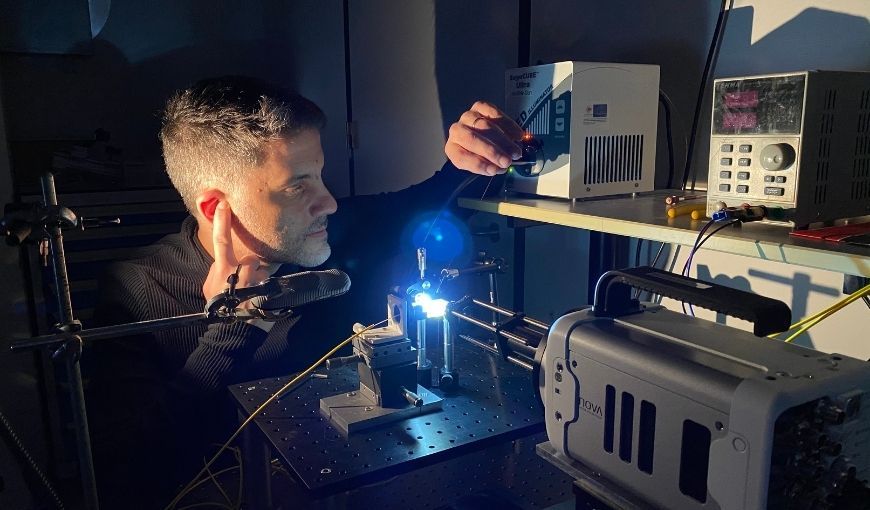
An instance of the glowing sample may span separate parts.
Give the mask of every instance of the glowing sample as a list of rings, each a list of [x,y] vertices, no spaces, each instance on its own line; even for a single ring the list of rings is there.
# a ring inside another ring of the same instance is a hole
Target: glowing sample
[[[428,294],[424,292],[415,294],[413,306],[420,306],[428,318],[436,318],[445,316],[448,301],[443,299],[434,299]]]

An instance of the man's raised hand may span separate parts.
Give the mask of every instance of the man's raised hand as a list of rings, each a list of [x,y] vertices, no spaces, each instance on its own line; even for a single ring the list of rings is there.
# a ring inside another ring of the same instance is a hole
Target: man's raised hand
[[[260,260],[252,255],[246,256],[241,260],[237,260],[233,247],[232,234],[233,213],[227,201],[221,200],[215,209],[212,226],[212,236],[214,260],[202,288],[204,297],[206,301],[224,291],[228,287],[227,278],[239,269],[237,288],[243,288],[258,284],[270,276],[268,266],[262,265]]]
[[[521,147],[515,143],[522,138],[523,132],[519,125],[491,104],[478,100],[469,110],[462,114],[459,120],[450,127],[445,152],[450,160],[456,167],[476,174],[492,176],[504,172],[513,160],[521,156]]]

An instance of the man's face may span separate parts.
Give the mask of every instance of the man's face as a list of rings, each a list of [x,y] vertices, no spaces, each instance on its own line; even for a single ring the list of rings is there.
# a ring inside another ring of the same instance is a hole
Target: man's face
[[[324,160],[319,131],[308,129],[297,134],[271,142],[266,147],[266,158],[263,164],[249,172],[238,189],[230,191],[232,209],[238,220],[234,229],[239,240],[258,256],[268,262],[292,263],[305,267],[317,266],[326,261],[330,254],[330,247],[327,240],[327,217],[338,209],[336,202],[326,188],[321,178]]]

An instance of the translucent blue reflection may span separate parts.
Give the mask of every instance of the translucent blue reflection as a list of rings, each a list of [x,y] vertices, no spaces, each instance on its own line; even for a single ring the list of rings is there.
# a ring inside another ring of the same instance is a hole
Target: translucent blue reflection
[[[471,245],[470,233],[466,224],[455,216],[446,211],[436,218],[437,213],[434,212],[419,216],[409,223],[405,230],[403,245],[405,247],[403,251],[416,252],[417,247],[424,247],[427,251],[427,258],[430,262],[430,266],[450,263],[454,261],[462,261],[470,255]]]

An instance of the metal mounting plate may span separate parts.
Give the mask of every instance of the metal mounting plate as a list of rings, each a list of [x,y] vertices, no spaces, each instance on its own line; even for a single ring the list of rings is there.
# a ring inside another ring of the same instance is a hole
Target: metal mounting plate
[[[442,399],[431,391],[418,385],[415,393],[423,399],[423,406],[415,407],[409,404],[403,408],[386,408],[375,405],[369,397],[359,391],[346,393],[320,399],[320,407],[321,413],[330,418],[331,422],[341,430],[345,436],[373,427],[417,416],[441,409]]]

